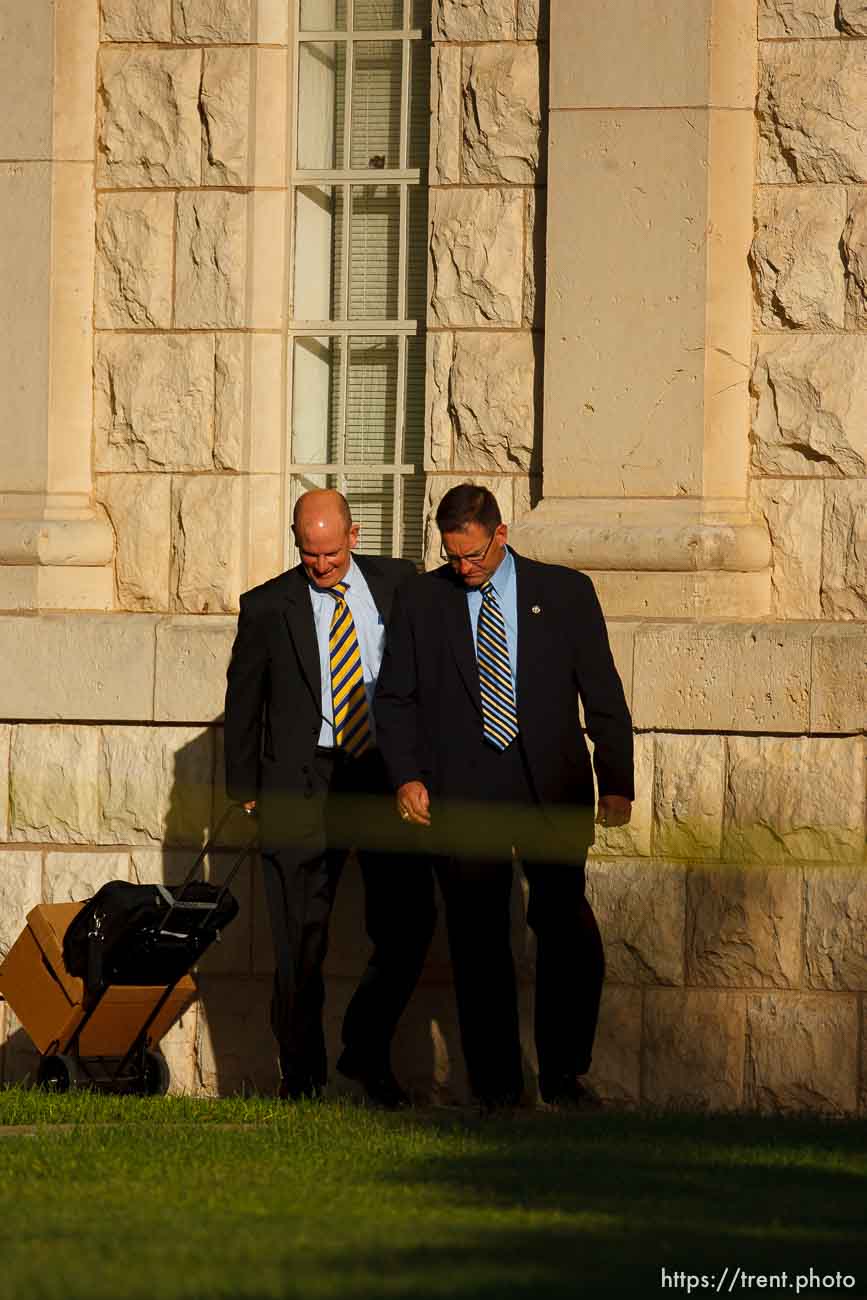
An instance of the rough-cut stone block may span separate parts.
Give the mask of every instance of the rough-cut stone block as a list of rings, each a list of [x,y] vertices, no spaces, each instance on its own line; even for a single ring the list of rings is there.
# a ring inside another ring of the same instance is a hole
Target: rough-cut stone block
[[[244,468],[245,399],[246,395],[246,359],[249,336],[222,334],[215,337],[215,400],[214,463],[218,469],[237,470]]]
[[[102,329],[141,328],[169,328],[171,320],[174,196],[166,193],[134,192],[99,196],[97,206],[96,247],[95,326]]]
[[[840,31],[850,36],[867,36],[867,5],[864,0],[837,0],[836,9],[836,21]]]
[[[104,843],[150,844],[201,844],[210,821],[211,793],[213,770],[213,737],[209,730],[174,727],[109,726],[102,730],[99,779],[101,825],[98,839]]]
[[[130,862],[128,853],[98,853],[92,852],[70,853],[49,852],[46,856],[44,876],[43,901],[47,903],[61,903],[86,900],[94,895],[102,885],[115,880],[129,881],[130,876]]]
[[[101,0],[101,36],[104,41],[135,42],[156,41],[170,43],[172,39],[171,0]]]
[[[280,473],[282,339],[271,335],[221,333],[216,336],[214,412],[214,464],[219,469]]]
[[[247,493],[246,516],[249,526],[244,589],[257,585],[275,576],[283,570],[283,538],[281,523],[285,484],[284,476],[278,474],[249,476],[246,481]]]
[[[642,861],[595,861],[587,869],[587,893],[599,924],[605,948],[607,977],[615,983],[680,985],[684,980],[683,939],[685,896],[685,869],[682,865]]]
[[[544,325],[545,307],[546,208],[546,192],[542,190],[528,189],[525,193],[526,212],[525,217],[526,229],[524,255],[522,324],[527,328],[543,329]]]
[[[504,523],[511,523],[514,500],[511,478],[506,476],[492,477],[477,475],[457,475],[434,474],[427,477],[425,486],[424,523],[424,566],[428,570],[438,567],[443,563],[441,556],[441,537],[435,523],[436,509],[447,491],[462,482],[475,482],[487,487],[496,497]]]
[[[864,620],[867,616],[867,478],[851,482],[826,484],[823,542],[821,603],[824,616],[839,619],[854,618]]]
[[[425,440],[426,469],[437,471],[446,471],[452,468],[453,424],[450,402],[450,381],[454,354],[455,336],[452,332],[431,332],[427,336],[426,352],[427,356],[425,393],[426,407],[426,426],[427,436]]]
[[[118,604],[125,610],[166,610],[168,603],[170,532],[170,478],[162,475],[115,474],[98,476],[97,497],[104,505],[114,528],[116,541],[115,575]]]
[[[751,485],[751,503],[755,514],[760,514],[767,523],[772,543],[771,612],[777,619],[808,619],[821,617],[820,599],[822,522],[824,506],[824,490],[821,481],[767,479],[753,479]]]
[[[857,182],[867,179],[867,105],[862,90],[867,70],[867,48],[859,41],[794,42],[762,45],[757,110],[759,129],[757,179],[761,182]]]
[[[607,829],[598,824],[595,828],[596,837],[593,851],[595,855],[629,857],[650,856],[651,850],[654,755],[654,737],[649,734],[637,734],[634,739],[634,774],[636,799],[633,803],[631,820],[626,826]]]
[[[809,724],[810,629],[798,624],[771,626],[743,624],[718,624],[707,626],[682,624],[669,626],[651,626],[636,633],[633,698],[633,721],[639,730],[805,732]]]
[[[196,1095],[199,1091],[196,1070],[196,1052],[198,1004],[194,1003],[180,1018],[160,1042],[159,1049],[168,1064],[170,1075],[169,1095]]]
[[[42,854],[34,851],[11,851],[1,850],[0,855],[0,958],[4,957],[19,935],[25,924],[28,912],[41,901],[42,881]]]
[[[644,1063],[642,1100],[656,1105],[700,1109],[725,1110],[741,1106],[743,1085],[745,1012],[744,995],[702,990],[655,990],[645,993],[643,1054]]]
[[[204,622],[199,618],[176,618],[157,624],[156,640],[155,719],[162,722],[209,722],[221,717],[224,703],[226,670],[236,630],[236,619],[210,618]]]
[[[764,868],[748,866],[741,868],[724,866],[690,869],[687,880],[686,962],[688,983],[709,986],[756,987],[796,987],[801,979],[801,868],[793,866]]]
[[[95,727],[33,724],[16,726],[13,733],[10,762],[10,827],[13,839],[43,842],[96,843],[98,829],[97,768],[99,733]]]
[[[101,336],[98,342],[95,376],[96,469],[105,471],[130,470],[210,469],[213,465],[213,432],[215,389],[215,345],[213,335],[163,335],[152,337],[140,335]]]
[[[732,737],[728,740],[729,764],[726,787],[723,856],[729,860],[775,862],[791,860],[853,862],[862,860],[864,844],[864,758],[861,738],[820,738]]]
[[[237,611],[241,580],[241,539],[243,482],[240,478],[213,475],[174,479],[173,485],[172,510],[172,544],[170,582],[172,609],[184,613],[228,613]]]
[[[524,196],[521,190],[451,190],[433,191],[431,197],[431,311],[433,324],[516,326],[521,323],[522,309],[524,233]]]
[[[101,54],[97,130],[97,183],[103,187],[191,186],[200,184],[201,162],[201,130],[198,103],[201,58],[197,51],[107,49]]]
[[[758,32],[760,40],[789,37],[824,37],[838,35],[835,23],[835,0],[759,0],[758,13]]]
[[[851,191],[849,215],[843,232],[842,243],[842,255],[846,273],[848,323],[862,329],[867,323],[867,201],[862,191]]]
[[[174,26],[176,39],[183,42],[210,44],[222,42],[243,43],[252,40],[251,15],[254,0],[174,0]]]
[[[533,40],[539,37],[547,37],[548,21],[548,5],[547,0],[518,0],[517,13],[517,36],[519,40]]]
[[[604,1100],[619,1103],[637,1104],[640,1100],[640,1070],[642,1023],[642,990],[606,984],[603,990],[598,1026],[593,1048],[593,1061],[588,1077],[589,1082]]]
[[[762,339],[752,377],[753,413],[751,437],[753,467],[759,472],[775,475],[816,476],[862,475],[867,473],[867,416],[861,396],[867,377],[867,337],[825,335],[806,338]]]
[[[756,201],[756,232],[750,251],[758,323],[766,328],[797,329],[823,329],[843,326],[845,306],[844,266],[840,254],[840,240],[846,220],[846,191],[841,187],[801,187],[793,188],[763,188],[758,190]]]
[[[435,40],[460,41],[512,41],[516,35],[515,0],[433,0],[433,32]]]
[[[12,730],[9,724],[0,724],[0,843],[5,842],[8,838],[9,772],[9,762]]]
[[[767,994],[747,997],[746,1103],[766,1112],[820,1111],[836,1114],[854,1113],[856,1106],[857,1046],[857,1004],[854,995]]]
[[[243,186],[249,182],[249,123],[251,76],[251,53],[247,50],[231,48],[205,50],[200,98],[203,136],[203,184]]]
[[[210,1096],[225,1096],[243,1092],[270,1095],[276,1095],[279,1079],[276,1046],[269,1024],[271,980],[208,975],[201,978],[198,1023],[197,1062],[197,1089]]]
[[[454,347],[444,414],[450,423],[454,439],[454,468],[458,471],[489,473],[526,471],[530,469],[539,394],[535,378],[535,353],[533,336],[529,333],[491,334],[462,332],[454,335]],[[436,431],[436,440],[441,443],[448,439],[446,432]]]
[[[434,46],[432,50],[431,91],[431,128],[429,178],[432,185],[458,184],[461,180],[460,161],[461,93],[461,49],[457,46]]]
[[[663,857],[693,859],[718,858],[721,843],[725,757],[723,738],[718,736],[661,734],[656,737],[653,776],[653,851]]]
[[[848,732],[867,731],[867,627],[860,625],[825,626],[816,630],[813,637],[810,730],[816,732]]]
[[[462,93],[463,179],[471,183],[495,184],[500,183],[533,184],[539,169],[541,121],[539,50],[533,45],[490,44],[471,48],[464,56]]]
[[[245,293],[247,273],[247,198],[244,194],[222,191],[210,192],[182,193],[178,198],[175,309],[175,324],[181,327],[207,327],[230,328],[245,324]]]
[[[813,988],[867,991],[867,865],[852,867],[806,867],[805,872],[805,905],[804,954],[807,983]]]

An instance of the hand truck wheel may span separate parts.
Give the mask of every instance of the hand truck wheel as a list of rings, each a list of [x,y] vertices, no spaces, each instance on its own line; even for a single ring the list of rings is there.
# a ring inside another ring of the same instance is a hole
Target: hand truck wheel
[[[49,1054],[40,1058],[37,1074],[37,1086],[54,1093],[64,1093],[80,1084],[83,1077],[77,1062],[73,1057],[63,1054]]]
[[[141,1091],[144,1096],[161,1096],[168,1093],[171,1081],[169,1066],[165,1058],[161,1052],[146,1048],[143,1054],[143,1067]]]

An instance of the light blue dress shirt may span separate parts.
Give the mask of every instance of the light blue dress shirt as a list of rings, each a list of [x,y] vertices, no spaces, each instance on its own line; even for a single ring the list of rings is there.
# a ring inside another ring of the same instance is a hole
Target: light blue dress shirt
[[[509,658],[517,701],[517,645],[518,641],[516,576],[514,559],[510,550],[505,548],[504,558],[492,576],[491,581],[496,593],[498,604],[504,619]],[[477,651],[479,613],[484,599],[480,590],[472,589],[467,591],[467,599],[472,628],[473,640]]]
[[[346,600],[353,617],[361,654],[363,675],[368,704],[372,737],[375,742],[372,702],[384,651],[385,627],[364,576],[351,556],[350,566],[343,580],[347,583]],[[309,583],[309,588],[319,654],[323,720],[318,741],[320,747],[334,748],[334,731],[329,646],[330,628],[336,604],[335,596]]]

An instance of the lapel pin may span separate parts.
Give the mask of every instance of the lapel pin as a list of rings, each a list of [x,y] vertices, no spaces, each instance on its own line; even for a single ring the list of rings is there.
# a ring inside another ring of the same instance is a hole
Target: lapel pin
[[[533,605],[531,609],[531,614],[537,615],[541,613],[541,607],[538,605]]]

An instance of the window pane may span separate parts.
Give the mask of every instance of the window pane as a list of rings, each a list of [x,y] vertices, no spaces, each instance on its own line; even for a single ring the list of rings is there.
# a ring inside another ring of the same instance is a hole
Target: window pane
[[[403,496],[401,514],[401,557],[420,563],[422,559],[423,549],[423,516],[425,481],[421,475],[403,478],[402,483]]]
[[[396,405],[399,345],[396,336],[386,337],[353,337],[349,339],[349,359],[345,459],[348,464],[394,463],[395,458]]]
[[[431,0],[411,0],[411,24],[414,29],[425,29],[430,26],[431,18]]]
[[[300,0],[300,31],[339,31],[346,29],[346,0]]]
[[[387,29],[403,29],[403,0],[354,0],[353,15],[353,25],[356,30]]]
[[[304,169],[343,168],[343,149],[346,61],[346,48],[344,42],[306,42],[299,46],[298,167]]]
[[[339,419],[340,387],[343,343],[339,337],[295,338],[293,357],[292,433],[292,460],[299,464],[324,464],[337,461],[339,452]]]
[[[381,185],[352,186],[351,195],[349,318],[397,319],[398,310],[399,249],[400,243],[400,200],[398,187]]]
[[[426,338],[417,336],[406,339],[406,365],[404,431],[402,461],[421,468],[423,464],[424,447],[425,399],[425,366]]]
[[[428,215],[428,192],[426,188],[411,186],[408,191],[408,215],[406,277],[406,315],[408,319],[424,322],[426,318],[427,300],[428,243],[427,235]]]
[[[295,190],[295,229],[296,255],[294,264],[293,315],[296,320],[328,320],[341,317],[343,310],[341,299],[342,289],[343,188],[327,186],[309,186]]]
[[[430,98],[431,46],[426,42],[415,40],[410,45],[410,78],[409,133],[407,166],[422,169],[422,182],[426,182],[426,175],[428,164],[428,147],[430,132]]]
[[[351,121],[351,167],[375,170],[400,166],[400,115],[402,56],[401,41],[355,42]]]
[[[348,473],[346,479],[345,494],[349,502],[353,520],[360,525],[360,532],[358,549],[361,553],[391,556],[393,551],[394,486],[392,477],[378,476],[364,477]]]

